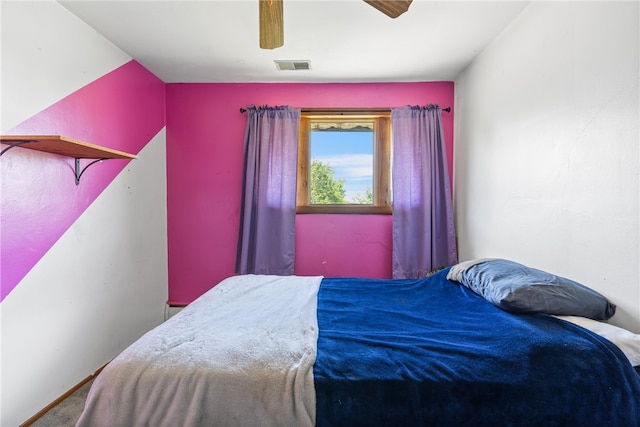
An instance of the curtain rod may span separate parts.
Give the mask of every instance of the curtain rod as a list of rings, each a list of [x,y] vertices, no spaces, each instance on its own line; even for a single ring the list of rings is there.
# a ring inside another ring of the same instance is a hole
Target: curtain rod
[[[304,108],[300,110],[303,113],[334,113],[342,111],[350,113],[387,113],[391,112],[391,108],[382,108],[360,109],[341,108],[331,109],[318,109],[310,108],[304,109]],[[447,113],[451,111],[451,107],[448,107],[440,109],[443,111],[447,112]],[[240,109],[240,113],[244,113],[248,110],[242,107]]]

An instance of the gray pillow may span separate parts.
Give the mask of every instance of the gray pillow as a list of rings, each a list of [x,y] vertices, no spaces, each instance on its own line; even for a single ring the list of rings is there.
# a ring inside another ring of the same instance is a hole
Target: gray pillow
[[[489,259],[463,263],[450,269],[448,278],[459,282],[502,309],[512,312],[527,313],[533,313],[540,312],[548,314],[585,317],[597,320],[606,320],[615,314],[616,306],[596,291],[574,281],[558,276],[511,261],[502,259]]]

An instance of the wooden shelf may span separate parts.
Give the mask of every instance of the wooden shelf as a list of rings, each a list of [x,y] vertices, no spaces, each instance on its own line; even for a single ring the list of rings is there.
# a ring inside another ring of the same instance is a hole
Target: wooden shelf
[[[36,135],[4,135],[0,137],[0,142],[4,144],[14,145],[29,149],[58,154],[76,158],[111,159],[135,159],[136,156],[128,153],[99,146],[62,136],[56,136],[48,135],[44,136]]]
[[[4,135],[0,137],[0,142],[9,146],[0,152],[0,156],[4,154],[10,149],[18,147],[62,155],[75,158],[75,179],[76,185],[79,185],[80,179],[85,170],[90,166],[103,160],[114,159],[136,159],[135,155],[62,136],[54,135]],[[96,159],[82,168],[80,164],[80,159]]]

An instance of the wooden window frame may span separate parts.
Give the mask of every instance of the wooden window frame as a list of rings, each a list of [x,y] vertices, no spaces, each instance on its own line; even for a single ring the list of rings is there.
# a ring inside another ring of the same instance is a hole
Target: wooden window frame
[[[357,110],[337,109],[335,110],[303,110],[301,114],[299,136],[296,211],[299,214],[392,214],[391,193],[391,147],[390,110]],[[352,204],[309,204],[310,154],[310,122],[315,121],[352,121],[361,119],[374,121],[374,132],[373,201],[372,205]]]

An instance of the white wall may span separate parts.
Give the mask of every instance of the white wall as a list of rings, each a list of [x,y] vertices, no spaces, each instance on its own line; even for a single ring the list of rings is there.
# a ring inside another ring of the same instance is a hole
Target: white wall
[[[455,210],[461,260],[483,257],[503,257],[574,279],[601,292],[619,307],[611,322],[640,334],[640,224],[639,38],[639,2],[533,2],[456,80]]]
[[[1,88],[1,127],[4,132],[69,94],[119,66],[129,61],[130,57],[53,0],[41,0],[39,1],[0,1],[1,69],[0,76]]]
[[[1,334],[1,385],[0,426],[19,425],[107,362],[133,341],[163,320],[168,278],[167,267],[165,132],[163,128],[128,165],[0,304]],[[53,1],[27,2],[2,2],[2,129],[6,130],[67,95],[129,61],[129,57]],[[3,155],[0,165],[7,160]]]
[[[139,154],[141,161],[131,162],[127,170],[118,176],[2,303],[2,426],[16,425],[33,415],[111,359],[145,332],[162,322],[167,294],[166,191],[155,188],[165,180],[165,135],[163,130]]]

